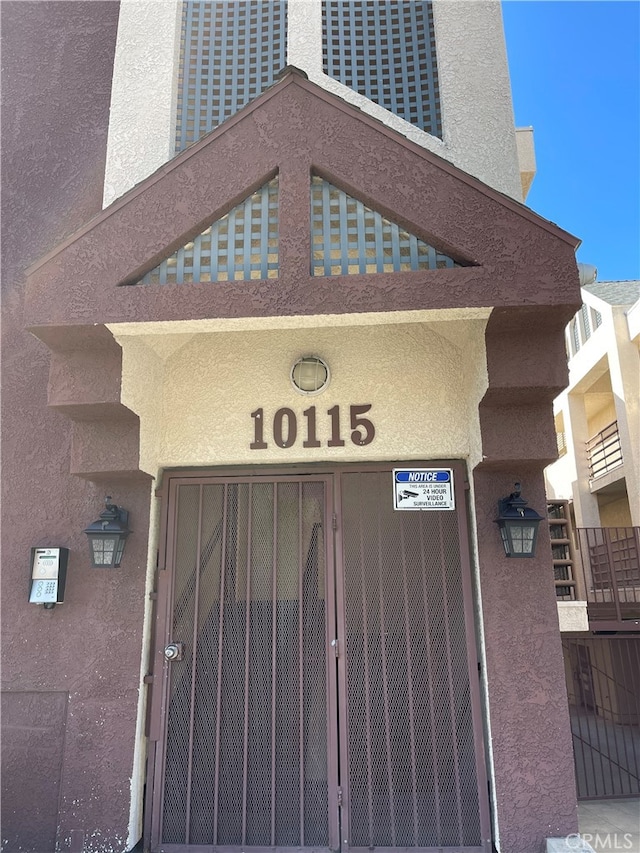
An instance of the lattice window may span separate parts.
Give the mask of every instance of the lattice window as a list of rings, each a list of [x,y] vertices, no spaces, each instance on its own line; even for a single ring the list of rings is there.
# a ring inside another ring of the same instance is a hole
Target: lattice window
[[[390,111],[435,136],[442,138],[442,128],[434,27],[431,2],[403,2],[399,0],[363,0],[324,0],[323,5],[323,47],[324,69],[326,73]]]
[[[278,274],[278,179],[274,179],[250,196],[143,277],[138,284],[175,284],[276,278]]]
[[[231,0],[220,2],[209,0],[188,0],[183,6],[176,131],[176,152],[180,151],[213,129],[260,94],[274,82],[275,76],[286,63],[286,0]]]
[[[457,266],[453,259],[445,255],[399,226],[318,176],[313,176],[311,189],[312,246],[312,275],[317,276],[396,272],[403,271],[437,269]]]

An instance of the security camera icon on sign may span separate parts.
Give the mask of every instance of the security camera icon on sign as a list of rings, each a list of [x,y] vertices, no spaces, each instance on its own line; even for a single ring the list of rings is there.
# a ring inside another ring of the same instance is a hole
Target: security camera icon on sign
[[[408,490],[404,490],[399,493],[398,498],[399,502],[406,499],[411,498],[418,497],[420,494],[413,491]]]

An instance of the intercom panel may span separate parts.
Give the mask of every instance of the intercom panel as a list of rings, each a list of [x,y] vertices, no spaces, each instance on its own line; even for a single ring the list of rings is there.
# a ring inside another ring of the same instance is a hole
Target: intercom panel
[[[31,548],[31,574],[29,602],[51,606],[64,601],[64,594],[69,550],[65,548],[51,547],[53,548]]]

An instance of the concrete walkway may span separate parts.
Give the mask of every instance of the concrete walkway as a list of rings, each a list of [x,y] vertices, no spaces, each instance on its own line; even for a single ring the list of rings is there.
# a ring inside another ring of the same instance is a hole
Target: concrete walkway
[[[621,798],[621,799],[582,801],[578,803],[578,812],[580,836],[589,843],[596,853],[640,853],[640,798]]]

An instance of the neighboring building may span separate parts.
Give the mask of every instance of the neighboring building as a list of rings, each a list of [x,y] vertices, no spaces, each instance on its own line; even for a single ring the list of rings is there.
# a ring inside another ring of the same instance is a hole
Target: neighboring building
[[[582,286],[583,305],[566,328],[566,345],[569,358],[569,385],[554,402],[559,458],[546,472],[558,606],[563,640],[579,798],[640,796],[640,507],[640,281],[601,281]]]
[[[640,281],[617,282],[593,282],[582,287],[583,306],[566,328],[566,344],[569,360],[569,385],[553,404],[560,457],[547,471],[548,493],[551,498],[572,499],[576,525],[580,527],[640,527],[640,365],[638,354],[640,347]]]
[[[566,328],[566,345],[569,358],[569,385],[554,402],[559,458],[546,472],[557,596],[565,656],[579,797],[640,796],[640,281],[598,282],[594,280],[582,287],[583,305]]]
[[[520,481],[532,508],[545,508],[544,469],[556,456],[552,403],[567,383],[563,330],[580,304],[575,238],[521,204],[534,170],[530,131],[515,132],[499,2],[128,2],[1,3],[4,42],[3,484],[3,851],[129,851],[141,840],[148,851],[373,848],[531,853],[578,830],[573,757],[548,529],[542,530],[535,556],[507,559],[495,521],[499,502]],[[105,496],[129,512],[130,533],[119,568],[91,568],[85,528],[98,516]],[[30,602],[32,549],[69,549],[64,602],[50,609]],[[394,482],[393,469],[441,472],[427,511],[401,511],[424,492]]]

